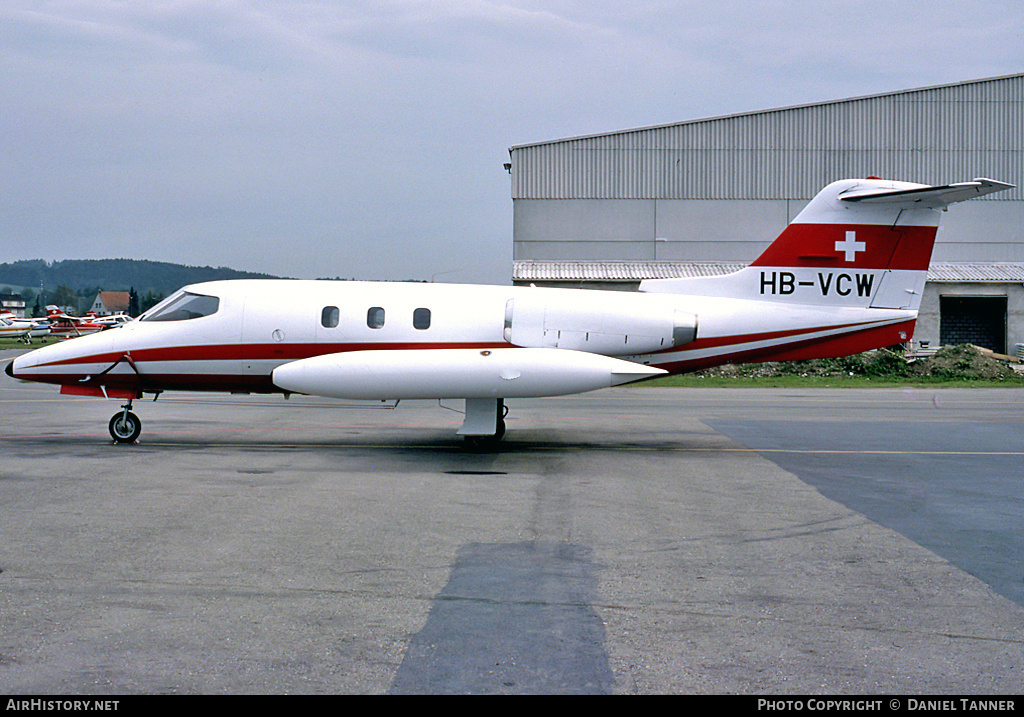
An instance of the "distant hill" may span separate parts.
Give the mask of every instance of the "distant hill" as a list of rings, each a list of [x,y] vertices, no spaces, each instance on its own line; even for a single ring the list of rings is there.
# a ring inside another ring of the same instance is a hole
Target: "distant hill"
[[[50,293],[63,284],[78,293],[99,289],[114,291],[135,289],[140,295],[147,292],[166,295],[185,285],[205,281],[242,278],[278,278],[271,275],[240,271],[224,267],[197,267],[143,260],[119,259],[46,261],[40,259],[18,261],[0,264],[0,286],[9,286],[19,289],[27,286],[37,293],[41,285]]]

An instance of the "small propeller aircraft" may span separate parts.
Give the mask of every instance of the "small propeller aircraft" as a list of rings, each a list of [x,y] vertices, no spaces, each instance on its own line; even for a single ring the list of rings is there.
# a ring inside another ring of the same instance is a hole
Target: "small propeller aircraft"
[[[104,330],[107,326],[93,322],[92,317],[80,317],[70,315],[55,305],[47,305],[47,319],[50,325],[50,333],[59,338],[66,338],[83,336]]]
[[[24,320],[18,319],[12,315],[0,315],[0,338],[12,338],[27,339],[33,327],[32,323]]]
[[[133,319],[123,312],[104,316],[98,316],[95,312],[89,311],[84,318],[90,323],[102,326],[104,329],[115,328],[131,321]]]
[[[478,444],[496,443],[504,435],[505,399],[565,395],[729,363],[836,357],[908,342],[912,336],[942,210],[951,204],[1013,187],[987,178],[937,187],[871,178],[836,181],[823,189],[749,267],[723,276],[643,281],[638,292],[499,286],[285,280],[233,280],[189,285],[123,327],[32,351],[7,364],[6,373],[15,378],[61,385],[61,393],[127,400],[108,426],[115,442],[135,442],[142,422],[132,411],[132,400],[170,390],[303,394],[361,400],[465,399],[465,418],[457,433]]]
[[[10,310],[4,309],[0,311],[0,322],[7,321],[22,326],[27,323],[28,325],[28,332],[23,337],[26,343],[31,343],[31,339],[44,337],[50,334],[50,324],[48,320],[44,318],[19,318],[13,314]],[[7,335],[1,329],[0,335]]]

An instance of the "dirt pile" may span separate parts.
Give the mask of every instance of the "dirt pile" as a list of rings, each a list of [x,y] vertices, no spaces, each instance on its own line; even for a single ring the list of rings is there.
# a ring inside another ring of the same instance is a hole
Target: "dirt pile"
[[[909,360],[897,351],[882,349],[842,358],[750,364],[728,365],[696,373],[695,376],[749,378],[784,376],[894,378],[930,378],[946,380],[1014,380],[1024,382],[1024,374],[1019,374],[1011,368],[1011,362],[969,344],[941,348],[933,355]]]

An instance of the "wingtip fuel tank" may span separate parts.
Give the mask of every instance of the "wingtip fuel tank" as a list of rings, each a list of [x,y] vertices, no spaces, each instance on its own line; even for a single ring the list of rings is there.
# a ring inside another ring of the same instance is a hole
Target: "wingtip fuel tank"
[[[461,398],[515,398],[566,395],[600,389],[666,374],[664,370],[619,359],[573,350],[537,348],[498,349],[383,350],[336,353],[299,360],[278,367],[273,371],[272,380],[282,391],[346,399],[373,400]]]

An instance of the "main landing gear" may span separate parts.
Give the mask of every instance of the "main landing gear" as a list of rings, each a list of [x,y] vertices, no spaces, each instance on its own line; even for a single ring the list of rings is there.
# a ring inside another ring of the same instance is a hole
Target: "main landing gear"
[[[496,447],[500,442],[505,433],[506,427],[504,419],[508,412],[503,399],[465,399],[466,408],[464,421],[457,433],[464,436],[467,445],[473,448],[488,449]]]
[[[142,424],[138,416],[131,411],[132,405],[132,401],[130,398],[127,403],[122,406],[122,410],[112,416],[108,425],[110,434],[116,443],[135,443],[142,430]]]

